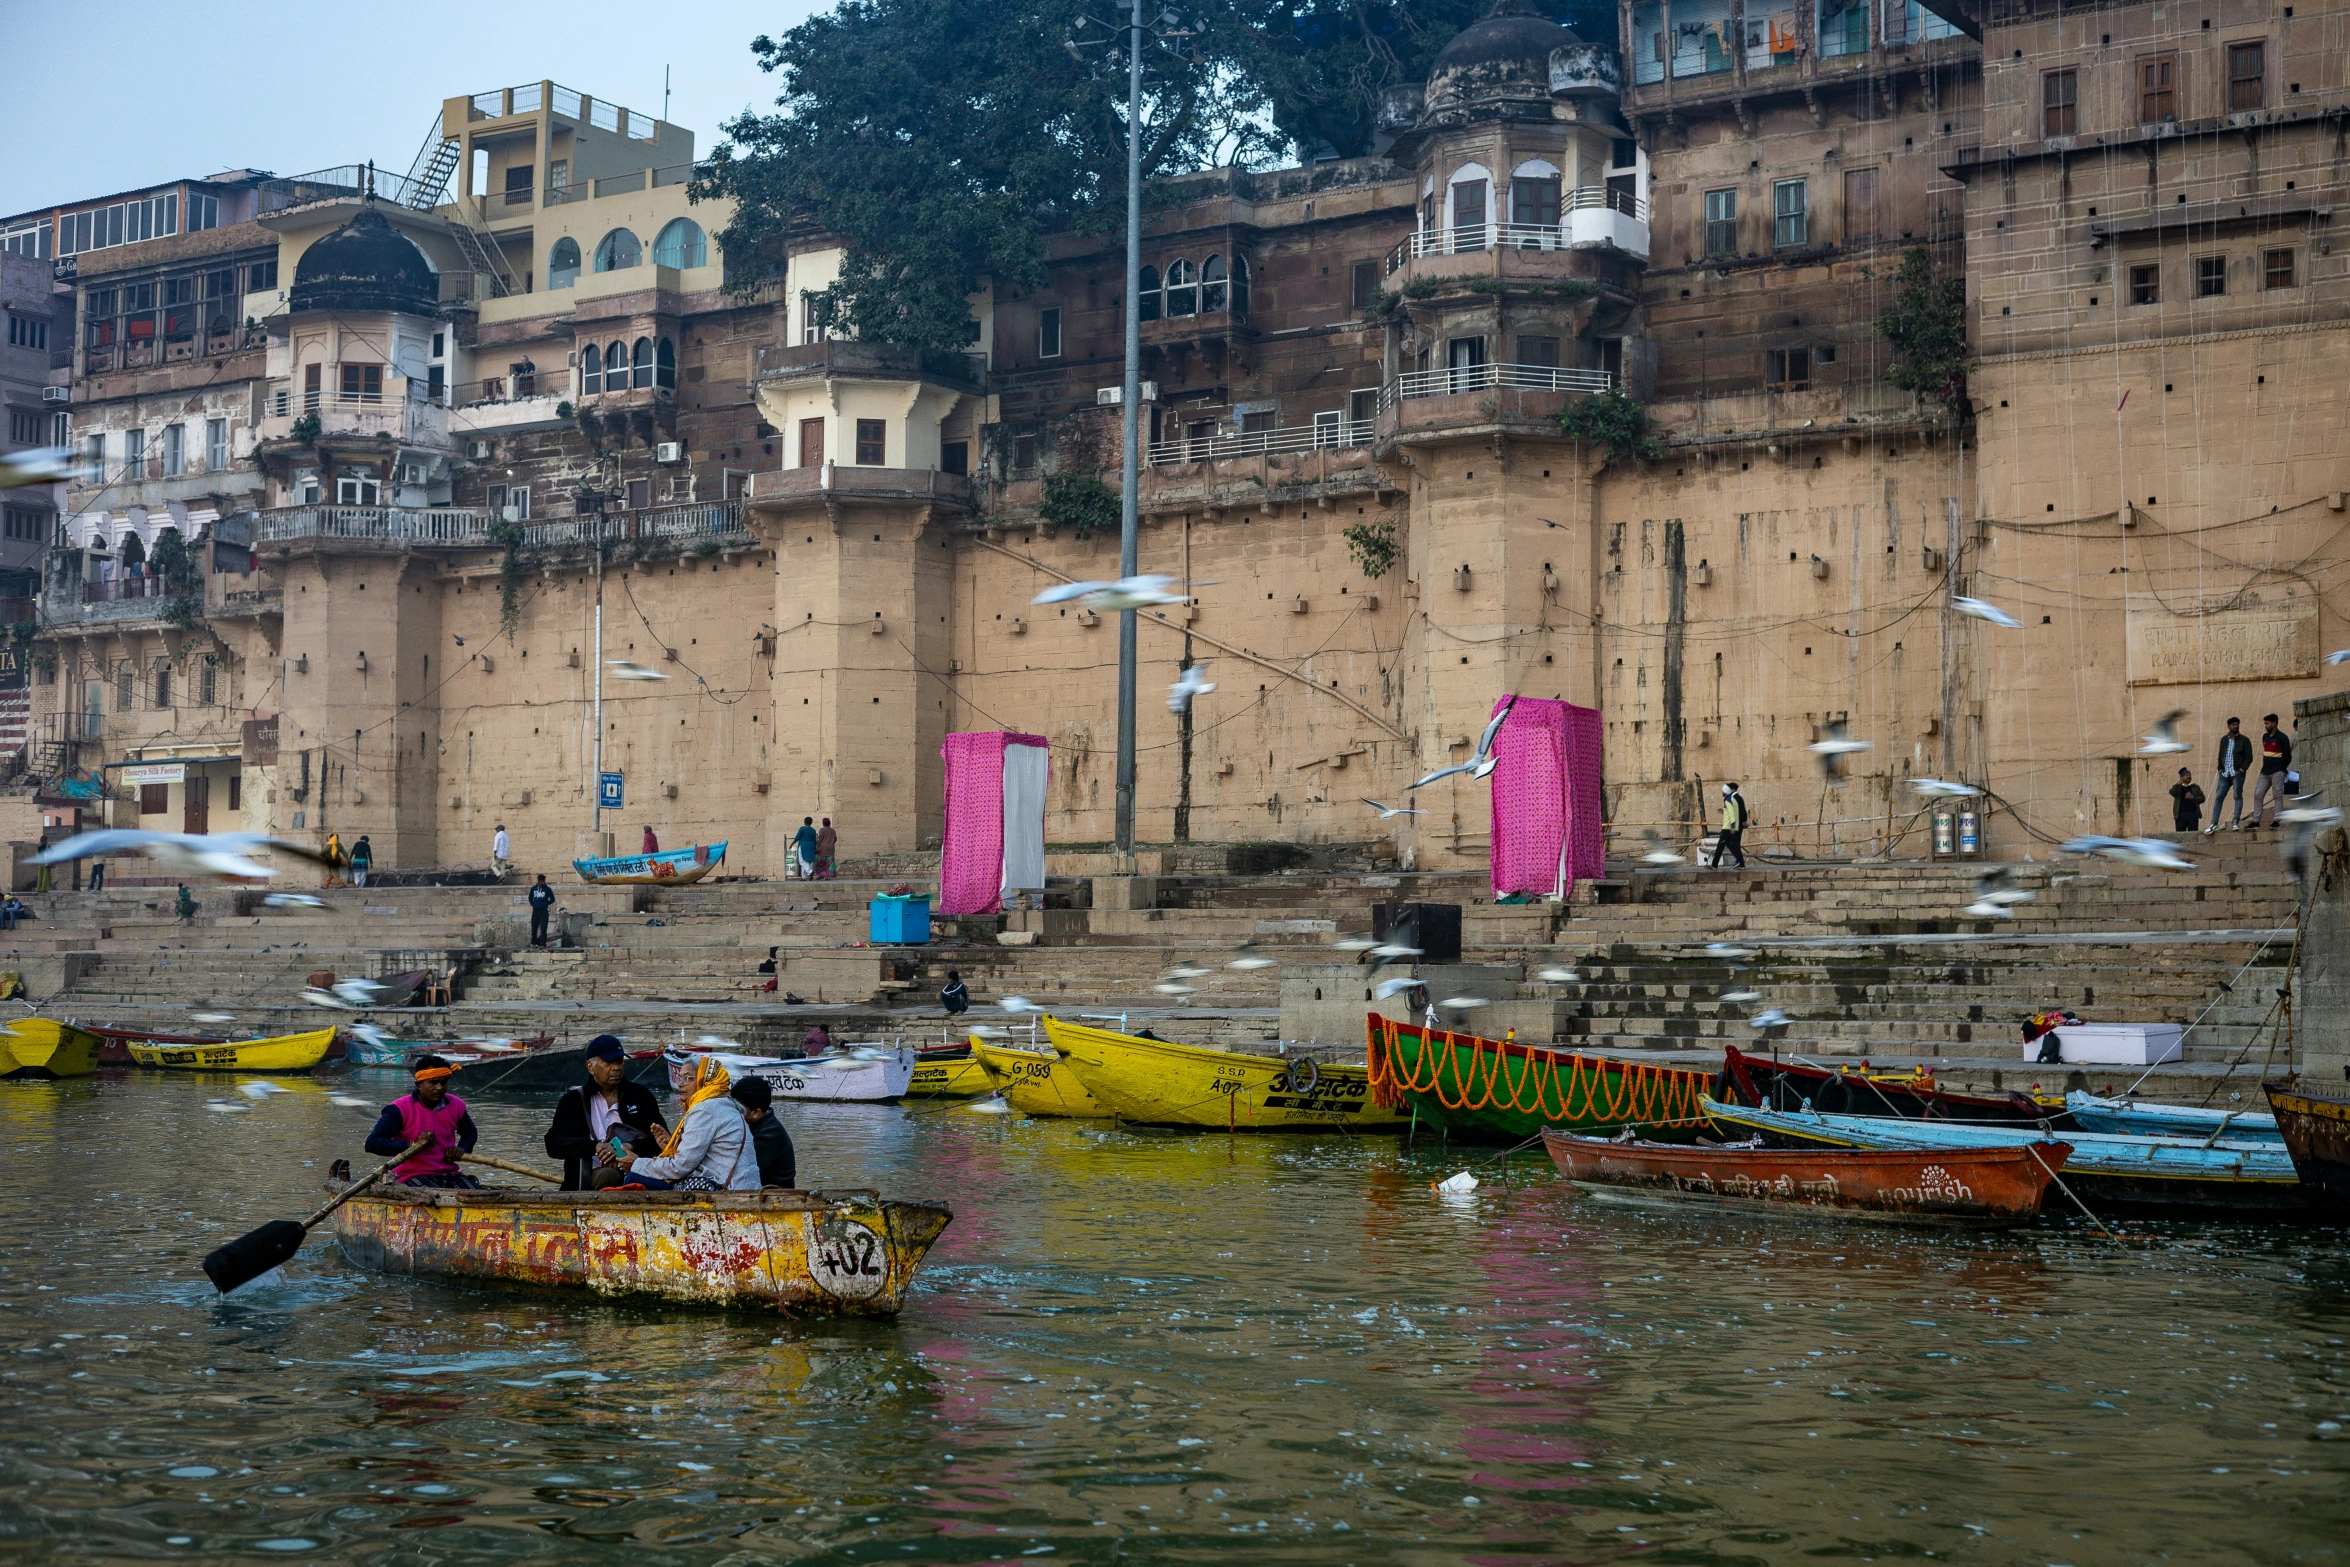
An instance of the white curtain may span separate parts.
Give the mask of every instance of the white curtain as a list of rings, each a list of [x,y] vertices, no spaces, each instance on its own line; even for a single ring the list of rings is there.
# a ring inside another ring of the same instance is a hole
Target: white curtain
[[[1044,828],[1049,751],[1044,745],[1012,744],[1005,746],[1003,769],[1003,891],[1041,890],[1045,887]]]

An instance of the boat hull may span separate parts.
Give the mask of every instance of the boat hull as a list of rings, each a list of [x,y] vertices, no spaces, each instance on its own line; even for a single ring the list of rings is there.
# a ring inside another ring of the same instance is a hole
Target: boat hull
[[[14,1020],[0,1036],[0,1077],[19,1079],[51,1079],[92,1075],[97,1070],[104,1042],[97,1034],[67,1023],[41,1018],[29,1017]]]
[[[1381,1104],[1409,1111],[1452,1136],[1520,1142],[1550,1127],[1572,1130],[1611,1129],[1626,1125],[1693,1126],[1701,1120],[1700,1101],[1713,1079],[1706,1073],[1572,1053],[1550,1047],[1484,1039],[1476,1035],[1424,1028],[1374,1015],[1369,1016],[1369,1078],[1372,1092]]]
[[[1401,1131],[1409,1121],[1406,1113],[1373,1100],[1366,1067],[1297,1062],[1147,1039],[1045,1017],[1044,1031],[1090,1094],[1122,1121],[1232,1131],[1327,1131],[1338,1128]]]
[[[980,1097],[992,1091],[994,1086],[984,1065],[974,1057],[940,1061],[932,1060],[919,1062],[913,1071],[907,1091],[907,1097],[957,1099]]]
[[[2008,1227],[2033,1221],[2070,1147],[2060,1143],[1967,1150],[1860,1150],[1741,1148],[1613,1141],[1545,1130],[1545,1146],[1564,1176],[1581,1186],[1720,1205],[1853,1217],[1896,1223],[1981,1228]]]
[[[132,1061],[139,1066],[192,1071],[307,1072],[319,1065],[336,1035],[333,1027],[302,1033],[206,1045],[176,1045],[133,1042],[129,1047]]]
[[[573,867],[583,882],[595,885],[655,884],[686,885],[703,879],[723,863],[728,846],[725,842],[648,855],[576,860]]]
[[[1823,1112],[1908,1119],[1935,1119],[2036,1126],[2046,1122],[2065,1130],[2070,1124],[2063,1105],[2037,1102],[2025,1094],[1980,1095],[1951,1092],[1937,1087],[1930,1076],[1870,1071],[1866,1062],[1854,1063],[1858,1070],[1756,1056],[1727,1045],[1721,1084],[1723,1101],[1779,1110],[1817,1109]]]
[[[700,1306],[759,1308],[806,1314],[887,1316],[899,1312],[917,1268],[953,1215],[944,1203],[888,1201],[871,1192],[594,1192],[444,1191],[398,1187],[371,1191],[337,1209],[332,1223],[341,1251],[354,1264],[379,1271],[512,1288],[562,1290]]]
[[[2272,1083],[2263,1085],[2290,1158],[2311,1208],[2333,1217],[2350,1218],[2350,1100],[2309,1095]]]
[[[1016,1109],[1033,1116],[1110,1119],[1114,1113],[1094,1097],[1065,1062],[1052,1053],[1008,1048],[975,1038],[971,1041],[974,1058],[982,1064],[994,1090]]]
[[[2277,1118],[2269,1114],[2148,1103],[2098,1097],[2076,1090],[2066,1095],[2069,1118],[2075,1130],[2100,1133],[2224,1139],[2232,1141],[2281,1141]]]
[[[2238,1212],[2298,1212],[2307,1208],[2302,1189],[2282,1146],[2259,1142],[2204,1144],[2199,1140],[2067,1131],[2061,1137],[2073,1149],[2059,1173],[2066,1185],[2088,1206]],[[1975,1127],[1935,1121],[1895,1122],[1882,1118],[1771,1111],[1708,1102],[1707,1110],[1717,1124],[1738,1134],[1758,1133],[1777,1146],[1963,1149],[2021,1143],[2041,1138],[2034,1129],[1996,1126]]]
[[[773,1058],[710,1052],[736,1081],[755,1077],[768,1083],[775,1098],[811,1102],[889,1102],[905,1096],[916,1068],[917,1054],[913,1048],[879,1049],[869,1056],[847,1053],[810,1058]],[[683,1091],[680,1069],[703,1052],[668,1052],[663,1058],[670,1068],[670,1088]]]

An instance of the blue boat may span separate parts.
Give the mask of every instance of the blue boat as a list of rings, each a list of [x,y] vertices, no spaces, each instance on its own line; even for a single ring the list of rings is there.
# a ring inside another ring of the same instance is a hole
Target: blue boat
[[[650,855],[574,860],[574,868],[584,882],[592,884],[648,884],[681,885],[698,881],[723,863],[728,844],[723,842]]]
[[[1895,1149],[1929,1147],[1965,1149],[2060,1140],[2072,1149],[2059,1174],[2080,1200],[2092,1207],[2197,1209],[2233,1212],[2302,1212],[2307,1199],[2282,1142],[2065,1131],[2058,1137],[2028,1129],[1749,1108],[1707,1100],[1702,1109],[1718,1126],[1764,1137],[1772,1145]]]
[[[2249,1142],[2283,1141],[2276,1117],[2264,1111],[2228,1110],[2159,1104],[2101,1097],[2075,1090],[2065,1096],[2071,1123],[2084,1131]]]

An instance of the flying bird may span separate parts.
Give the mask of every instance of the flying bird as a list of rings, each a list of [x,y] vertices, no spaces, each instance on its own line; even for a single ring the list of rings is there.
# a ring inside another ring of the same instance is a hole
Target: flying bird
[[[1194,697],[1215,691],[1217,684],[1203,679],[1207,664],[1204,662],[1183,668],[1178,679],[1169,687],[1168,704],[1170,712],[1179,715],[1189,711]]]
[[[1369,949],[1374,956],[1386,961],[1420,957],[1424,955],[1423,949],[1398,943],[1389,942],[1380,944]]]
[[[1043,606],[1079,600],[1095,611],[1117,612],[1186,602],[1187,595],[1168,591],[1176,579],[1163,575],[1139,575],[1110,582],[1084,581],[1057,585],[1037,594],[1031,603]]]
[[[2014,917],[2012,909],[2004,905],[1992,903],[1984,900],[1978,900],[1964,907],[1962,913],[1975,918],[2010,919]]]
[[[1041,1012],[1042,1008],[1025,997],[1017,995],[1009,995],[999,1000],[999,1006],[1008,1013],[1017,1014],[1033,1012]]]
[[[373,1104],[368,1100],[346,1095],[330,1095],[330,1102],[338,1107],[350,1108],[373,1109]]]
[[[2177,738],[2177,724],[2186,714],[2186,709],[2171,710],[2155,721],[2152,732],[2144,737],[2138,754],[2151,756],[2182,753],[2191,749],[2190,744]]]
[[[208,1024],[221,1024],[235,1021],[234,1015],[217,1012],[196,1012],[191,1014],[191,1021]]]
[[[1180,997],[1196,993],[1195,987],[1172,981],[1164,981],[1153,985],[1153,989],[1156,993]]]
[[[1742,989],[1722,993],[1717,1000],[1728,1003],[1745,1003],[1761,999],[1761,993],[1750,989]]]
[[[1376,810],[1382,820],[1403,816],[1422,814],[1418,808],[1397,807],[1389,806],[1367,797],[1360,797],[1362,802]]]
[[[2036,893],[2022,886],[2017,882],[2013,868],[2008,866],[1993,866],[1979,875],[1974,885],[1974,895],[1978,901],[2003,906],[2035,901]]]
[[[1161,978],[1169,980],[1185,980],[1209,977],[1214,971],[1210,969],[1189,964],[1179,964],[1165,971]]]
[[[1832,788],[1842,787],[1846,781],[1845,758],[1849,755],[1871,749],[1871,743],[1851,738],[1847,723],[1842,720],[1831,720],[1822,726],[1822,737],[1807,749],[1820,758],[1820,767],[1828,786]]]
[[[1675,851],[1652,829],[1644,829],[1643,835],[1647,846],[1640,858],[1645,864],[1660,865],[1685,863],[1685,856]]]
[[[1012,1107],[1001,1097],[992,1095],[967,1104],[965,1108],[972,1113],[991,1114],[1011,1114]]]
[[[2085,835],[2068,840],[2060,846],[2061,852],[2100,855],[2122,863],[2144,867],[2177,870],[2194,869],[2193,864],[2180,856],[2175,846],[2160,838],[2127,839],[2100,835]]]
[[[352,978],[338,981],[331,986],[333,993],[349,1005],[356,1007],[370,1005],[387,988],[370,978]]]
[[[1488,1004],[1487,998],[1460,995],[1447,998],[1436,1004],[1443,1008],[1456,1011],[1468,1011]]]
[[[1552,966],[1540,970],[1536,977],[1545,983],[1558,984],[1570,984],[1580,982],[1580,976],[1573,970]]]
[[[1422,982],[1407,975],[1380,980],[1374,987],[1374,999],[1384,1001],[1397,994],[1411,989]]]
[[[247,833],[192,835],[125,829],[104,829],[84,833],[62,841],[29,862],[38,866],[63,863],[97,855],[143,854],[173,875],[225,879],[269,879],[277,873],[249,857],[265,848],[324,865],[323,851],[303,844]]]
[[[627,659],[608,659],[605,664],[612,670],[615,679],[626,681],[664,681],[673,677]]]
[[[263,1100],[275,1094],[288,1093],[292,1091],[277,1084],[263,1080],[253,1080],[237,1084],[238,1092],[250,1099]]]
[[[389,1041],[392,1037],[387,1031],[371,1023],[360,1023],[352,1026],[350,1031],[353,1036],[370,1045],[380,1045]]]
[[[1233,950],[1238,954],[1226,964],[1227,968],[1248,971],[1275,966],[1276,960],[1261,953],[1253,942],[1245,942]]]
[[[1749,1026],[1758,1031],[1791,1023],[1793,1019],[1779,1009],[1771,1008],[1747,1020]]]
[[[1409,786],[1411,791],[1416,791],[1446,777],[1467,772],[1477,779],[1487,778],[1495,769],[1499,760],[1493,755],[1493,746],[1517,699],[1514,693],[1505,699],[1501,709],[1492,716],[1484,730],[1470,759],[1466,762],[1433,771]]]
[[[2321,830],[2339,826],[2345,816],[2341,808],[2303,805],[2280,812],[2280,822],[2290,825],[2291,830],[2282,846],[2282,853],[2287,867],[2297,884],[2306,881],[2311,849],[2316,836]]]
[[[312,895],[289,893],[270,893],[263,900],[265,907],[276,908],[302,907],[323,909],[329,907],[325,900]]]
[[[68,448],[51,447],[16,452],[0,457],[0,489],[68,481],[74,477],[75,454]]]
[[[1931,799],[1978,797],[1982,792],[1979,788],[1962,783],[1924,777],[1911,780],[1912,790],[1922,797]]]
[[[1351,932],[1335,940],[1331,945],[1338,950],[1361,953],[1371,951],[1381,943],[1367,932]]]
[[[2328,666],[2335,666],[2350,661],[2350,649],[2343,649],[2332,652],[2325,656],[2324,661]]]
[[[1749,958],[1757,955],[1757,949],[1728,942],[1708,943],[1704,950],[1710,956],[1733,960]]]
[[[1965,596],[1954,596],[1951,601],[1951,608],[1961,614],[2005,628],[2017,628],[2022,624],[2019,620],[1987,601]]]

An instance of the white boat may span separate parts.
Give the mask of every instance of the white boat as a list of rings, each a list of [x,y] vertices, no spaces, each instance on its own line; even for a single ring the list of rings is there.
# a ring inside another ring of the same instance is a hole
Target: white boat
[[[777,1099],[823,1102],[883,1102],[899,1099],[908,1092],[917,1062],[917,1049],[902,1042],[894,1044],[850,1045],[843,1050],[817,1057],[799,1058],[764,1057],[716,1051],[664,1051],[673,1088],[681,1091],[694,1059],[703,1056],[715,1058],[736,1081],[754,1076],[768,1083]]]

